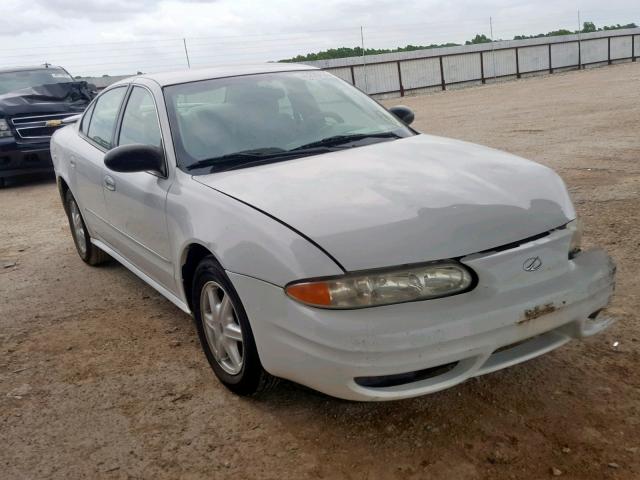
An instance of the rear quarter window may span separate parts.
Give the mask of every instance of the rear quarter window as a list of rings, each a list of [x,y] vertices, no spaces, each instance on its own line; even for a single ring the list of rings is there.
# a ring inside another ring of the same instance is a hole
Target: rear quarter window
[[[87,135],[88,133],[89,126],[94,107],[95,107],[95,102],[88,107],[82,118],[80,126],[80,130],[83,134]]]
[[[91,140],[101,147],[108,149],[113,148],[113,141],[114,131],[120,109],[127,87],[123,86],[114,88],[104,93],[97,99],[92,113],[87,135]]]

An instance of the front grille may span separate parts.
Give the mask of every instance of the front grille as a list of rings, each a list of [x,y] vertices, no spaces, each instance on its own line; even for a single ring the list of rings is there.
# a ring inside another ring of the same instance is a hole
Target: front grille
[[[61,126],[47,126],[47,122],[51,120],[61,120],[76,114],[68,112],[67,113],[51,114],[34,116],[16,117],[12,118],[11,122],[14,127],[19,138],[24,139],[43,139],[50,138],[53,134]]]

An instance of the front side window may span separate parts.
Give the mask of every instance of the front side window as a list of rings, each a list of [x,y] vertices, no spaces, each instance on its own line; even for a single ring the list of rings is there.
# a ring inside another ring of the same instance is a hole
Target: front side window
[[[23,89],[52,84],[73,82],[74,80],[67,72],[59,68],[42,68],[38,69],[0,73],[0,95]]]
[[[367,141],[386,141],[414,135],[408,127],[366,95],[327,72],[313,70],[251,75],[207,80],[165,87],[164,92],[180,168],[196,175],[228,168],[236,158],[241,162],[280,155],[281,159],[304,155],[301,150],[332,139],[339,140],[368,137]],[[322,152],[307,148],[308,155]]]
[[[125,86],[112,89],[102,94],[96,101],[93,113],[90,122],[88,132],[88,137],[101,147],[108,149],[113,147],[112,141],[118,114],[126,90]]]
[[[143,87],[134,87],[127,103],[123,116],[118,145],[139,144],[149,145],[161,147],[161,136],[156,107],[151,93]]]

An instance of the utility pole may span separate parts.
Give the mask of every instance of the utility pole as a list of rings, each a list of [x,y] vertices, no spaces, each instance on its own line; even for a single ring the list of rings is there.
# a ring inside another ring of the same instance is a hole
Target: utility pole
[[[187,46],[186,42],[186,38],[183,38],[183,42],[186,59],[187,65],[190,70],[190,61]]]
[[[364,38],[363,31],[363,27],[361,26],[360,28],[361,40],[362,56],[363,70],[365,86],[365,93],[368,93],[368,86],[367,75],[366,64],[365,51]]]

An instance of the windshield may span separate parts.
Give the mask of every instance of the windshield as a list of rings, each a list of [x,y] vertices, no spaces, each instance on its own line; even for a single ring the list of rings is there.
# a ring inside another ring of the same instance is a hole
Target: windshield
[[[51,68],[44,68],[31,70],[0,73],[0,95],[27,88],[50,84],[59,83],[73,82],[74,80],[68,73],[61,69]]]
[[[320,153],[337,148],[348,148],[377,141],[385,141],[413,135],[412,131],[395,117],[363,93],[328,72],[315,71],[287,72],[231,77],[195,82],[165,87],[165,97],[180,168],[196,174],[225,169],[237,162],[256,163],[255,159],[284,159]]]

